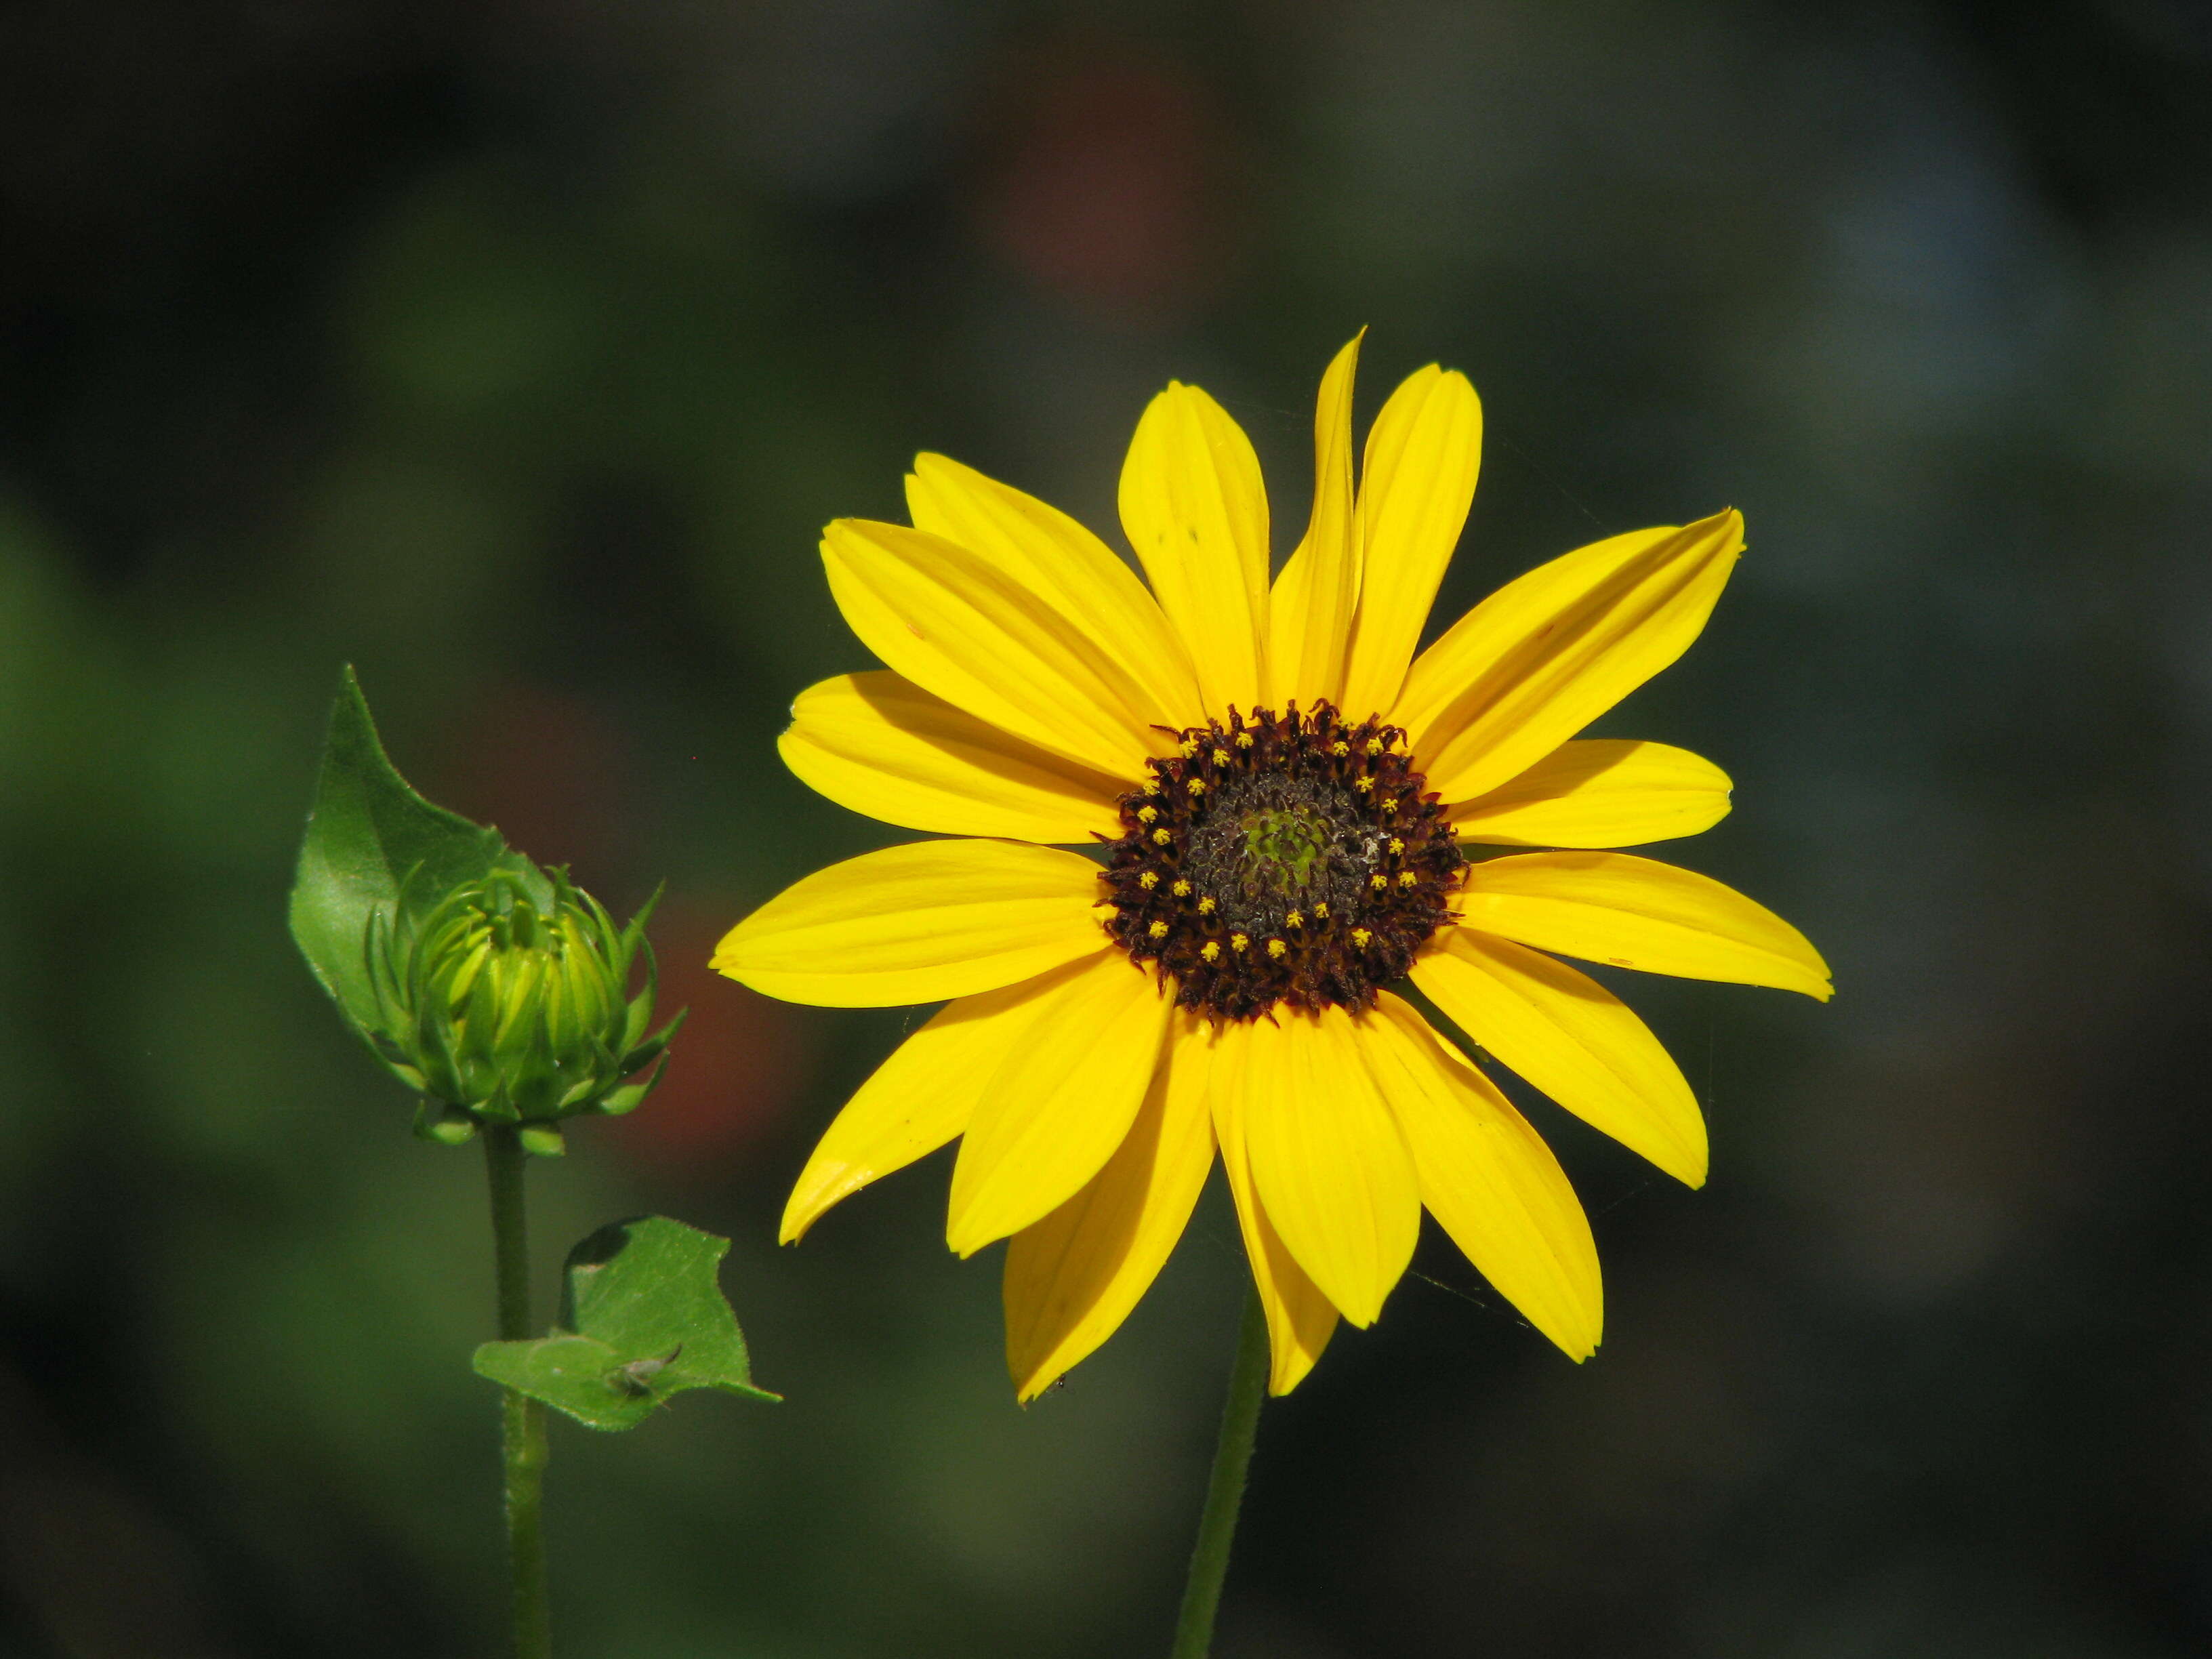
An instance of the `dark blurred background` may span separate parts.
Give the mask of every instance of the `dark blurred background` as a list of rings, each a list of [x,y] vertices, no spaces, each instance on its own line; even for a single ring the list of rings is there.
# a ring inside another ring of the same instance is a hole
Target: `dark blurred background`
[[[712,940],[753,904],[824,860],[906,837],[811,798],[772,749],[794,691],[868,659],[835,617],[813,545],[830,516],[896,516],[906,459],[941,448],[1112,528],[1120,453],[1144,399],[1172,375],[1207,386],[1255,435],[1285,544],[1306,512],[1312,387],[1333,349],[1370,324],[1361,419],[1405,371],[1438,357],[1475,379],[1490,428],[1480,497],[1438,613],[1598,535],[1741,506],[1753,547],[1705,641],[1601,729],[1690,744],[1735,774],[1736,815],[1672,855],[1774,904],[1828,952],[1837,1001],[1653,980],[1628,991],[1682,1057],[1713,1121],[1714,1178],[1692,1195],[1540,1104],[1599,1233],[1611,1316],[1599,1357],[1568,1364],[1433,1237],[1374,1332],[1343,1332],[1310,1382],[1268,1412],[1221,1644],[1230,1659],[1426,1656],[2174,1656],[2212,1644],[2212,13],[2198,0],[1948,0],[1817,9],[1766,0],[1071,5],[869,0],[621,6],[574,0],[12,0],[0,27],[0,1655],[91,1659],[491,1653],[501,1602],[492,1394],[465,1365],[492,1317],[479,1160],[410,1140],[408,1104],[340,1030],[284,934],[283,897],[338,664],[356,661],[402,769],[626,910],[665,876],[664,982],[693,1012],[666,1090],[536,1176],[541,1268],[599,1220],[649,1207],[732,1235],[726,1279],[779,1409],[693,1396],[628,1437],[556,1426],[551,1486],[564,1653],[690,1659],[1164,1652],[1231,1348],[1242,1260],[1218,1192],[1124,1334],[1034,1409],[1017,1410],[1000,1362],[996,1262],[945,1255],[942,1157],[848,1203],[795,1251],[773,1244],[781,1198],[830,1111],[914,1018],[783,1007],[705,972]]]

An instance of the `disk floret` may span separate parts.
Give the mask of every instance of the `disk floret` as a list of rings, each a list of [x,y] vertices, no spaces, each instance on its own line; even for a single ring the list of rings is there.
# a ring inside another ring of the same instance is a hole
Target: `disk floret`
[[[1415,951],[1447,919],[1447,899],[1466,863],[1442,806],[1405,750],[1405,732],[1373,717],[1354,726],[1324,701],[1302,714],[1294,702],[1279,715],[1263,708],[1180,732],[1176,755],[1152,761],[1150,786],[1121,798],[1121,830],[1103,876],[1112,911],[1108,930],[1138,962],[1156,963],[1182,1005],[1218,1019],[1251,1020],[1283,1001],[1299,1008],[1371,1006],[1381,987],[1407,973]]]

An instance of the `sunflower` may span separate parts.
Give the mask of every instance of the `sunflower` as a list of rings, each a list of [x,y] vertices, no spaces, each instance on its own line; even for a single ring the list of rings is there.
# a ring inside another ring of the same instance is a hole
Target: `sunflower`
[[[905,483],[912,525],[839,520],[821,542],[831,592],[849,626],[888,669],[835,677],[801,693],[779,749],[799,779],[846,808],[946,838],[890,848],[822,869],[764,904],[720,941],[713,965],[764,994],[834,1007],[945,1002],[862,1086],[832,1123],[795,1185],[781,1229],[793,1242],[837,1200],[957,1138],[946,1240],[963,1257],[1003,1238],[1007,1361],[1023,1401],[1046,1389],[1116,1329],[1164,1266],[1219,1154],[1269,1329],[1271,1392],[1296,1386],[1343,1319],[1369,1326],[1410,1261],[1424,1206],[1497,1291],[1570,1357],[1587,1358],[1601,1334],[1601,1272],[1586,1218],[1554,1156],[1492,1080],[1402,993],[1407,984],[1484,1052],[1558,1103],[1693,1188],[1707,1171],[1705,1126],[1680,1070],[1626,1005],[1562,958],[1829,996],[1828,969],[1795,927],[1713,879],[1616,849],[1698,833],[1729,811],[1728,776],[1679,747],[1574,735],[1684,651],[1702,629],[1744,544],[1737,514],[1604,538],[1512,580],[1415,653],[1477,481],[1481,410],[1467,378],[1431,365],[1407,378],[1377,414],[1356,473],[1351,418],[1357,337],[1329,365],[1317,398],[1314,506],[1302,541],[1271,583],[1267,501],[1252,444],[1218,402],[1174,382],[1142,414],[1120,477],[1119,514],[1147,584],[1091,531],[1043,502],[939,455],[922,454]]]

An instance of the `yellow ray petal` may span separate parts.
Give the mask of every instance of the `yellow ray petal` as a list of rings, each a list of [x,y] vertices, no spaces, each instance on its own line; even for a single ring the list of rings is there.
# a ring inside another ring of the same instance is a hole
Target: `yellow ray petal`
[[[1153,598],[1132,570],[1090,531],[1064,512],[939,454],[919,455],[906,486],[910,514],[915,527],[959,544],[1017,574],[1027,586],[1055,599],[1061,612],[1090,629],[1108,655],[1127,666],[1141,695],[1140,717],[1181,729],[1202,722],[1204,716],[1191,661]]]
[[[1164,752],[1168,739],[1149,729],[1151,711],[1129,672],[1053,599],[975,552],[906,526],[841,519],[826,527],[821,548],[834,599],[856,635],[888,665],[909,680],[988,723],[1111,777],[1135,780],[1153,752]]]
[[[1160,1058],[1171,1001],[1151,975],[1115,951],[1050,997],[1021,1043],[987,1081],[954,1169],[947,1224],[947,1244],[963,1257],[1047,1216],[1093,1179],[1128,1133]]]
[[[1686,750],[1651,742],[1607,739],[1568,741],[1512,780],[1474,799],[1451,805],[1447,815],[1463,840],[1493,843],[1583,848],[1634,846],[1700,833],[1719,821],[1729,810],[1730,778],[1713,763]]]
[[[1269,560],[1267,507],[1257,459],[1246,435],[1213,399],[1199,388],[1173,382],[1148,405],[1133,435],[1121,477],[1119,503],[1124,529],[1170,623],[1190,654],[1207,712],[1224,717],[1230,704],[1248,710],[1259,702],[1264,685]]]
[[[1701,630],[1743,545],[1741,518],[1732,509],[1685,528],[1660,528],[1615,537],[1562,556],[1516,580],[1477,605],[1413,664],[1392,719],[1407,728],[1432,787],[1446,800],[1472,799],[1522,773],[1681,654]]]
[[[1339,1317],[1336,1309],[1296,1262],[1266,1212],[1251,1178],[1243,1133],[1248,1103],[1243,1073],[1256,1030],[1251,1023],[1223,1026],[1212,1036],[1208,1092],[1215,1129],[1257,1293],[1267,1319],[1271,1346],[1270,1394],[1286,1395],[1310,1371],[1334,1331]],[[1267,1038],[1277,1035],[1270,1029],[1258,1032]]]
[[[1187,1012],[1172,1015],[1167,1047],[1137,1118],[1119,1147],[1090,1183],[1045,1218],[1014,1235],[1009,1243],[1003,1285],[1008,1364],[1020,1401],[1035,1398],[1109,1337],[1139,1302],[1166,1262],[1203,1188],[1216,1148],[1206,1090],[1204,1027]]]
[[[1243,1130],[1252,1175],[1263,1204],[1293,1256],[1348,1321],[1361,1327],[1371,1324],[1407,1265],[1418,1237],[1419,1201],[1414,1171],[1398,1125],[1379,1096],[1355,1045],[1354,1017],[1339,1007],[1310,1014],[1278,1008],[1279,1029],[1258,1033],[1249,1045],[1245,1069],[1246,1105]]]
[[[1353,720],[1390,708],[1395,703],[1439,583],[1464,526],[1476,484],[1482,434],[1480,403],[1466,376],[1431,365],[1407,378],[1385,404],[1370,432],[1364,463],[1358,507],[1364,544],[1361,596],[1350,652],[1342,707]]]
[[[985,1083],[1025,1032],[1041,1001],[1093,964],[1082,960],[1009,987],[954,1000],[902,1042],[855,1093],[834,1120],[799,1176],[782,1215],[781,1243],[795,1243],[830,1207],[867,1184],[928,1154],[965,1130]]]
[[[1358,520],[1352,434],[1353,380],[1363,331],[1340,350],[1324,374],[1318,396],[1315,427],[1316,479],[1314,501],[1308,532],[1271,589],[1269,662],[1273,704],[1279,708],[1293,697],[1309,709],[1316,699],[1341,700],[1346,653],[1360,591],[1361,546]]]
[[[1506,940],[1461,927],[1446,928],[1411,970],[1413,981],[1455,1023],[1499,1060],[1558,1103],[1693,1188],[1704,1184],[1709,1159],[1705,1127],[1697,1103],[1679,1067],[1638,1017],[1603,987],[1563,963]]]
[[[1404,1129],[1419,1176],[1422,1201],[1491,1285],[1570,1357],[1580,1361],[1594,1352],[1602,1333],[1602,1292],[1598,1259],[1586,1217],[1558,1161],[1535,1132],[1486,1079],[1438,1036],[1408,1003],[1386,992],[1361,1033],[1378,1085]]]
[[[1512,855],[1472,866],[1455,908],[1467,926],[1560,954],[1650,972],[1795,990],[1826,1001],[1833,993],[1826,964],[1803,934],[1773,913],[1717,881],[1660,862],[1620,852],[1562,852]]]
[[[722,939],[711,962],[714,969],[766,994],[788,1000],[836,1006],[883,1006],[938,1000],[998,988],[1095,951],[1104,938],[1095,908],[1099,902],[1098,866],[1073,853],[1007,842],[965,840],[908,844],[861,855],[811,874],[763,905]]]
[[[793,773],[822,794],[848,808],[902,827],[944,834],[1001,837],[1042,842],[1090,842],[1094,835],[1118,835],[1117,795],[1127,786],[1006,733],[886,670],[838,676],[802,691],[793,706],[793,723],[778,740],[778,750]]]

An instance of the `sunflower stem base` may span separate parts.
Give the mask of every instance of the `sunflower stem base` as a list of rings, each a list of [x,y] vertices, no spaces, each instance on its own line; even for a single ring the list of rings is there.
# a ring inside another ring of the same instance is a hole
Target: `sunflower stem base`
[[[1170,1659],[1206,1659],[1210,1648],[1270,1371],[1269,1332],[1256,1287],[1248,1284],[1237,1352],[1232,1369],[1206,1498],[1177,1623]]]

